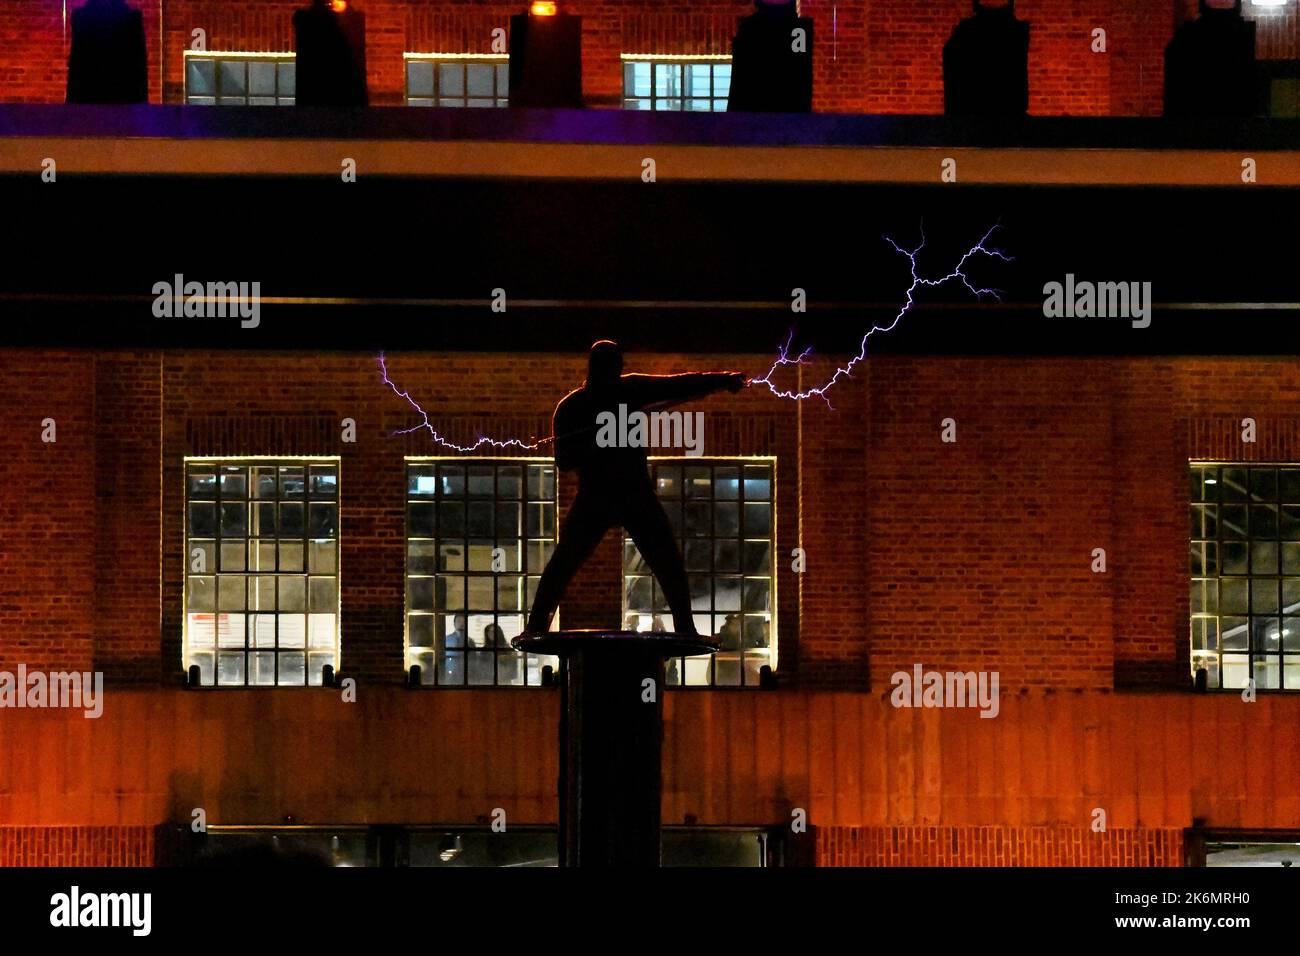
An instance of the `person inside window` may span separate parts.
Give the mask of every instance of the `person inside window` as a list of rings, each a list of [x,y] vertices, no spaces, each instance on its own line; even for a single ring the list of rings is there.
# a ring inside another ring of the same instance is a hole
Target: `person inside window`
[[[443,650],[440,663],[440,684],[463,684],[465,672],[464,660],[467,646],[468,621],[465,613],[456,613],[453,618],[453,630],[446,634],[443,640]]]

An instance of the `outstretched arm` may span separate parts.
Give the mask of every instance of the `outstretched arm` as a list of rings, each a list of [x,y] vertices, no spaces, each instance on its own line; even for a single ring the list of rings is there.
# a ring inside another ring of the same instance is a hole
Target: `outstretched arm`
[[[748,378],[741,372],[693,372],[673,375],[656,375],[630,374],[622,376],[622,381],[630,387],[638,405],[674,404],[704,397],[712,393],[725,390],[737,392],[748,384]]]

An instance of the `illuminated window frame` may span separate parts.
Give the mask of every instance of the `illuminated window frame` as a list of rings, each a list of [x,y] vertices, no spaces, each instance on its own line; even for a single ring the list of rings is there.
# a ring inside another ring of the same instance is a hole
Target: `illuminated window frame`
[[[506,54],[404,53],[405,105],[412,107],[488,108],[503,108],[509,106],[509,58]],[[490,77],[491,94],[481,87],[471,96],[471,69],[479,83]]]
[[[341,460],[337,457],[203,457],[184,458],[184,550],[182,659],[186,671],[196,663],[200,668],[199,687],[288,687],[321,686],[324,666],[339,668],[341,619],[340,554]],[[301,505],[300,532],[285,532],[286,506]],[[283,618],[300,617],[301,633],[288,643]],[[227,530],[226,514],[238,515],[242,504],[242,535],[239,520],[232,519],[236,534]],[[206,504],[212,504],[211,523],[196,522]],[[200,626],[211,615],[211,636],[199,637]],[[302,678],[285,661],[301,659]],[[261,526],[267,516],[276,523],[269,531]],[[237,480],[242,472],[245,484],[241,495]],[[202,482],[209,474],[215,478],[209,487]],[[238,662],[237,679],[229,666]],[[242,626],[242,639],[235,640],[235,632]],[[295,491],[295,481],[301,481],[301,492]],[[282,609],[285,600],[296,606]],[[264,480],[274,477],[269,489]]]
[[[690,583],[696,630],[723,639],[723,649],[714,655],[670,660],[666,677],[669,686],[758,688],[762,666],[777,668],[776,458],[758,456],[733,458],[653,457],[649,459],[655,487],[672,523],[675,539],[684,558]],[[656,581],[629,537],[624,533],[622,565],[622,609],[625,628],[637,630],[671,630],[672,617]],[[708,512],[709,534],[688,534],[687,505],[695,505]],[[719,600],[718,579],[735,579],[738,589],[735,602]],[[736,528],[719,532],[718,522],[723,508],[736,505]],[[719,544],[735,544],[735,559],[725,558],[720,562]],[[739,633],[726,633],[728,616],[740,617]],[[727,489],[719,496],[719,481],[735,480],[734,498]],[[699,487],[688,483],[707,480],[708,494],[699,494]],[[766,590],[765,610],[752,607]],[[756,557],[766,551],[766,571]],[[702,589],[707,607],[699,607]],[[766,530],[761,530],[765,508]],[[746,505],[757,507],[752,515]]]
[[[256,106],[294,106],[296,101],[296,53],[287,52],[196,51],[185,50],[184,55],[184,101],[187,105]],[[212,63],[211,92],[202,90],[203,64]],[[258,73],[259,92],[252,91],[252,74]],[[271,79],[269,90],[265,84],[268,65]]]
[[[406,667],[419,666],[419,686],[432,688],[541,687],[543,667],[559,668],[556,657],[516,653],[507,642],[523,630],[540,575],[553,552],[558,534],[558,473],[552,458],[514,457],[493,458],[417,456],[406,457],[406,498],[404,644]],[[503,513],[518,502],[514,533],[502,533]],[[444,642],[449,633],[458,633],[455,617],[466,614],[466,631],[450,646]],[[492,572],[491,551],[504,549],[505,571]],[[502,635],[488,647],[483,632],[491,623],[501,627]],[[473,507],[490,526],[491,534],[475,533]],[[518,498],[502,478],[519,469]],[[516,579],[503,589],[501,577]],[[453,519],[451,528],[445,526],[445,514]],[[460,566],[446,567],[448,556]],[[558,627],[558,613],[551,626]],[[490,491],[481,484],[487,478]]]
[[[1240,690],[1252,679],[1257,690],[1300,691],[1300,463],[1246,463],[1195,461],[1190,463],[1190,660],[1193,676],[1204,667],[1208,689]]]
[[[728,105],[731,79],[731,55],[715,55],[690,56],[623,54],[621,58],[623,67],[623,108],[633,110],[706,112],[724,112]],[[708,80],[701,86],[702,77]]]

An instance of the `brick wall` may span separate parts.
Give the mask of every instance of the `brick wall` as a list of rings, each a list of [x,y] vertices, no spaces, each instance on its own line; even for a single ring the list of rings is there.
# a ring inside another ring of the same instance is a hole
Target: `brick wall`
[[[154,829],[150,827],[126,827],[114,826],[92,827],[20,827],[0,826],[0,867],[107,867],[111,866],[132,867],[151,866],[154,861]]]
[[[0,360],[0,402],[12,415],[10,426],[0,431],[0,515],[6,542],[0,554],[0,669],[12,670],[21,662],[58,669],[89,667],[93,653],[95,580],[95,476],[94,357],[88,353],[48,353],[10,350]],[[54,442],[43,442],[47,419],[52,420]],[[141,636],[153,642],[152,627]]]
[[[1160,111],[1164,49],[1185,0],[1020,0],[1017,14],[1031,22],[1031,112],[1040,115],[1156,115]],[[815,108],[822,111],[880,113],[937,113],[942,111],[941,48],[957,21],[971,12],[967,0],[920,4],[907,0],[803,0],[801,11],[815,20]],[[750,0],[711,0],[665,5],[636,0],[573,0],[567,9],[584,17],[584,87],[591,106],[619,106],[622,87],[620,53],[728,54],[737,18],[752,10]],[[523,11],[524,1],[359,0],[367,18],[369,80],[375,105],[399,105],[404,94],[402,52],[489,52],[493,28],[508,26],[509,15]],[[192,30],[204,29],[209,50],[292,50],[291,15],[304,0],[161,0],[161,44],[158,2],[135,3],[145,11],[150,51],[151,100],[180,103],[183,92],[183,51],[192,44]],[[64,96],[66,51],[61,4],[55,0],[7,0],[0,12],[0,100],[24,102],[60,102]],[[1261,56],[1295,57],[1295,18],[1260,17]],[[1092,29],[1107,30],[1108,52],[1091,53]]]
[[[877,356],[837,390],[835,405],[778,403],[761,391],[706,400],[707,454],[776,456],[779,671],[805,688],[887,689],[891,673],[913,667],[998,670],[1003,689],[1187,686],[1186,463],[1193,459],[1300,461],[1300,369],[1281,359],[929,359]],[[342,459],[343,667],[372,682],[402,680],[404,456],[440,453],[424,432],[393,436],[416,422],[407,404],[384,388],[369,354],[106,353],[10,350],[3,353],[5,407],[23,410],[20,424],[0,435],[0,466],[7,545],[0,555],[0,666],[97,667],[114,683],[180,679],[183,459],[188,455],[339,455]],[[547,434],[552,403],[583,376],[581,355],[390,355],[390,374],[431,410],[448,437]],[[562,613],[573,626],[608,627],[620,622],[620,562],[617,537],[611,535],[573,586]],[[758,369],[756,355],[641,355],[629,366],[652,372],[698,367]],[[1259,442],[1242,444],[1239,423],[1255,417]],[[357,421],[357,443],[340,441],[345,417]],[[54,418],[58,442],[41,442],[43,419]],[[804,548],[808,571],[793,573],[791,551]],[[1090,570],[1096,548],[1106,550],[1107,573]],[[957,442],[940,441],[945,418],[956,422]],[[800,369],[805,387],[826,370],[811,364]],[[562,514],[571,499],[572,481],[560,481]]]
[[[65,101],[71,12],[82,5],[81,0],[6,0],[0,7],[0,102],[61,103]],[[159,3],[134,1],[132,5],[143,13],[148,55],[150,100],[161,103],[162,89],[160,66],[162,49],[157,42],[159,34]],[[64,7],[69,15],[65,33]]]
[[[784,692],[671,694],[665,768],[665,820],[766,823],[804,806],[816,827],[844,827],[821,848],[823,862],[1172,863],[1182,851],[1171,834],[1199,817],[1218,827],[1294,827],[1300,808],[1282,764],[1254,780],[1247,764],[1294,746],[1296,696],[1264,694],[1247,710],[1234,695],[1189,695],[1187,669],[1186,463],[1193,458],[1300,461],[1300,368],[1286,359],[1109,359],[918,358],[877,355],[839,389],[835,403],[778,404],[759,391],[707,400],[707,453],[778,457],[778,628]],[[50,711],[5,711],[0,720],[0,826],[150,826],[205,805],[220,822],[273,823],[290,811],[306,822],[474,819],[489,799],[528,823],[548,819],[553,769],[530,735],[553,719],[554,696],[545,692],[407,693],[402,680],[403,456],[434,453],[426,435],[392,436],[415,422],[407,405],[383,387],[371,354],[11,351],[0,352],[2,400],[17,416],[0,437],[0,513],[8,536],[0,557],[0,668],[103,668],[111,692],[101,721]],[[341,455],[343,669],[359,678],[363,703],[350,712],[330,692],[248,691],[188,694],[180,690],[182,458],[189,455]],[[545,433],[552,404],[582,373],[581,355],[389,355],[389,374],[428,408],[450,436]],[[998,670],[1003,713],[994,721],[963,711],[899,711],[887,705],[892,670]],[[607,627],[619,620],[619,556],[611,536],[564,603],[566,624]],[[756,355],[631,355],[628,367],[652,372],[702,367],[757,368]],[[77,859],[82,835],[39,834],[41,860]],[[280,729],[273,745],[252,752],[235,729],[260,719]],[[1114,831],[1104,838],[1087,829],[1088,813],[1102,806]],[[1192,739],[1248,739],[1249,748],[1199,749]],[[1258,443],[1241,443],[1241,418],[1256,418]],[[1091,573],[1092,548],[1107,549],[1108,573]],[[789,551],[806,549],[807,572],[791,573]],[[940,442],[941,419],[956,420],[957,443]],[[346,417],[357,420],[357,444],[338,440]],[[43,418],[55,418],[58,442],[40,442]],[[370,754],[365,772],[353,773],[357,752]],[[807,386],[824,368],[799,368]]]
[[[1139,829],[1096,832],[1081,828],[1047,827],[929,827],[824,828],[816,831],[816,858],[818,866],[904,866],[911,867],[956,866],[1029,867],[1080,866],[1164,867],[1183,866],[1184,832],[1180,829]]]

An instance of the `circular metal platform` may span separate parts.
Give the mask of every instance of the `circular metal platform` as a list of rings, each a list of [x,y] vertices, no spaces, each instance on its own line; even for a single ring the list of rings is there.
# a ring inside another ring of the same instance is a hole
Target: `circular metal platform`
[[[590,630],[565,630],[536,634],[524,633],[513,639],[510,644],[517,650],[538,654],[564,656],[581,651],[608,651],[634,648],[638,651],[651,651],[665,658],[710,654],[719,650],[720,642],[700,636],[685,637],[674,633]]]

